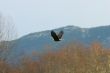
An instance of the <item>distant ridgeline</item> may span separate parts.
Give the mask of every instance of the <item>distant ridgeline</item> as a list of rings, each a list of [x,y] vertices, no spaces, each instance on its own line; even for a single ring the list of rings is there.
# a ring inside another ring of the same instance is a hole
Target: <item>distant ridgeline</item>
[[[53,41],[53,40],[50,33],[51,30],[49,30],[41,32],[32,33],[22,37],[16,40],[11,41],[9,42],[14,42],[14,45],[12,50],[11,51],[11,58],[18,58],[23,55],[33,54],[31,53],[34,52],[44,52],[47,50],[45,49],[50,49],[52,48],[54,50],[58,49],[60,47],[64,46],[64,45],[69,43],[72,42],[81,42],[85,44],[86,45],[88,45],[95,41],[101,42],[104,45],[102,46],[109,47],[110,47],[110,26],[104,26],[92,28],[81,28],[74,26],[66,26],[68,27],[57,28],[59,29],[54,29],[54,30],[56,33],[62,30],[64,31],[64,33],[61,41],[59,42],[57,42]]]

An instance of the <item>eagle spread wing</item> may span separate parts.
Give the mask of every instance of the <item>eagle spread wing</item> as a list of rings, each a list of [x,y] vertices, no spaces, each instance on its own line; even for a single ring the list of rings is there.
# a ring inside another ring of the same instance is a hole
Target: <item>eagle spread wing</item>
[[[55,41],[59,41],[59,39],[57,35],[54,31],[51,31],[51,35]]]

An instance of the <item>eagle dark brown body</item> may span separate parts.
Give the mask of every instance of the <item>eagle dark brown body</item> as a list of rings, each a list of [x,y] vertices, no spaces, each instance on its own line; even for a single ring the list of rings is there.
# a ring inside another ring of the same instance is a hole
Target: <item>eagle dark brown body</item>
[[[55,42],[56,41],[60,41],[64,33],[63,31],[60,31],[57,35],[52,29],[51,34],[51,35]]]

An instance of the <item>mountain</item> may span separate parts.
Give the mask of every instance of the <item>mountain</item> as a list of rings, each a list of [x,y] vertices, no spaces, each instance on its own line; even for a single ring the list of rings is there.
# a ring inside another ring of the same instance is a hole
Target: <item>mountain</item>
[[[34,52],[45,52],[47,48],[48,49],[53,48],[53,50],[55,50],[62,46],[64,46],[64,45],[69,43],[70,42],[78,41],[81,42],[86,43],[84,44],[88,45],[94,41],[96,41],[96,40],[102,43],[104,46],[109,47],[110,47],[110,26],[103,26],[91,28],[82,28],[74,26],[65,26],[67,27],[57,28],[59,29],[55,29],[54,28],[55,32],[60,32],[58,31],[63,30],[64,32],[64,34],[62,38],[62,41],[58,42],[53,41],[52,36],[51,38],[50,32],[51,30],[44,31],[40,32],[32,33],[24,36],[18,39],[11,41],[9,42],[14,42],[14,45],[12,51],[11,49],[11,53],[10,57],[15,60],[17,59],[15,58],[19,58],[24,55],[29,55],[33,53]]]

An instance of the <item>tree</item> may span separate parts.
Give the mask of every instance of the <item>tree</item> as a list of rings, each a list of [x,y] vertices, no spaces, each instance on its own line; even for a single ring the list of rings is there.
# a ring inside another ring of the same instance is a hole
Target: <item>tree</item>
[[[12,20],[10,20],[1,14],[0,15],[0,60],[6,60],[8,53],[9,55],[9,50],[13,47],[8,44],[13,44],[8,42],[10,41],[8,40],[11,40],[16,36],[13,23],[10,21]]]

